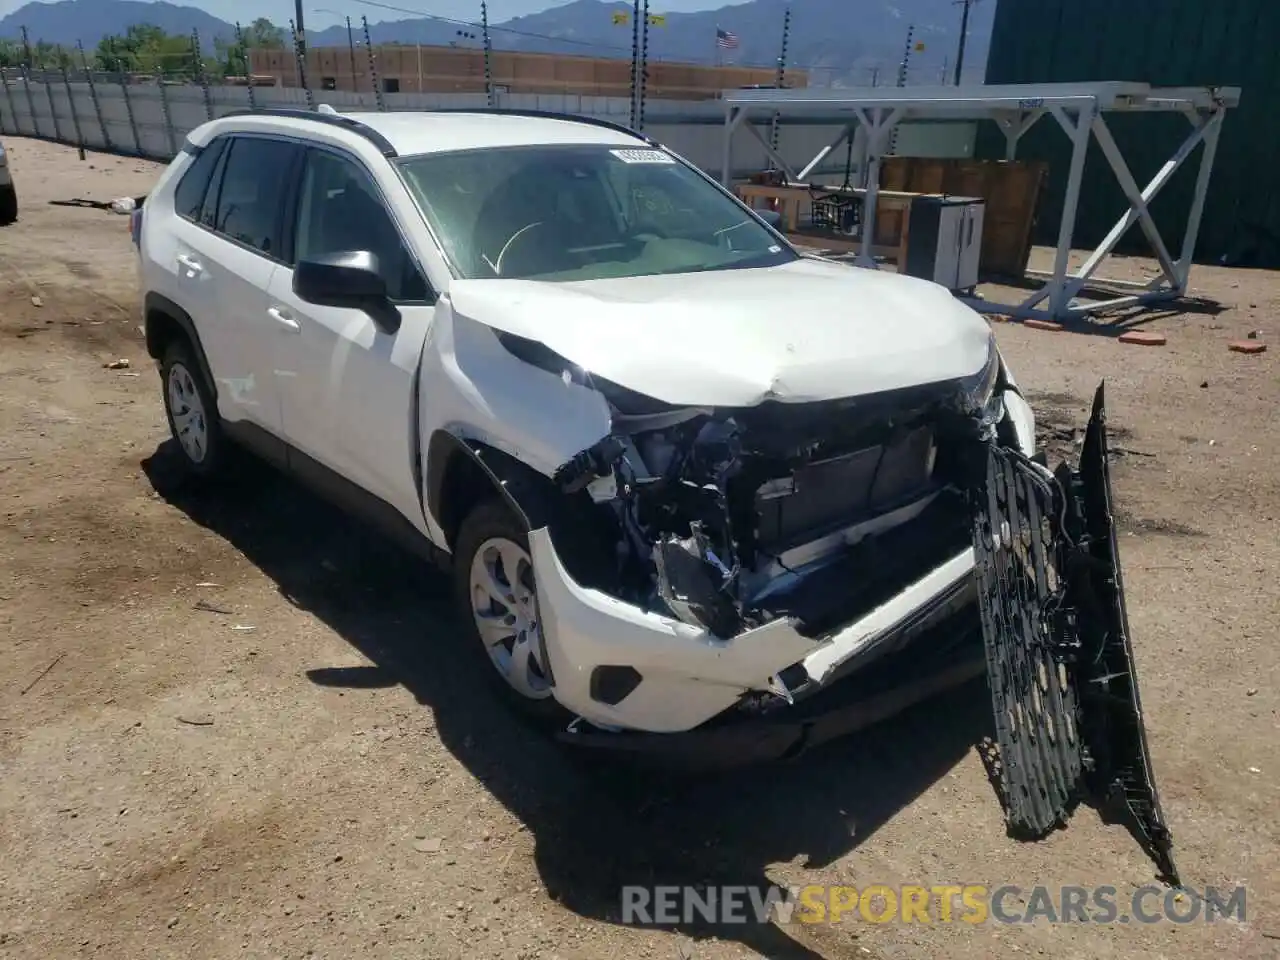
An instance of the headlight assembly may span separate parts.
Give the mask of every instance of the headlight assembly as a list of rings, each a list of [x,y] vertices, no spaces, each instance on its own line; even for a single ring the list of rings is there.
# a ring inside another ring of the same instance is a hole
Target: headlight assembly
[[[985,432],[995,427],[1004,416],[1003,397],[996,389],[1000,378],[1001,360],[993,334],[988,341],[988,355],[984,366],[976,373],[962,380],[960,386],[960,401],[965,413],[979,418]]]

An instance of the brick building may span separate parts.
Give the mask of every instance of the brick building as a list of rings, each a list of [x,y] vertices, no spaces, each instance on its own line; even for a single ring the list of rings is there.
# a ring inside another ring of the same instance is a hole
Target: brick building
[[[493,85],[504,92],[624,97],[630,96],[630,60],[503,51],[491,52]],[[401,45],[375,46],[375,73],[383,92],[484,93],[484,52],[477,48]],[[773,84],[776,76],[771,69],[650,61],[646,95],[656,99],[701,100],[714,98],[724,89]],[[313,89],[371,91],[369,59],[365,48],[337,47],[311,47],[307,52],[307,78]],[[299,86],[298,65],[290,50],[255,49],[250,52],[251,73],[276,78],[282,86]],[[807,87],[805,71],[787,71],[787,86]]]

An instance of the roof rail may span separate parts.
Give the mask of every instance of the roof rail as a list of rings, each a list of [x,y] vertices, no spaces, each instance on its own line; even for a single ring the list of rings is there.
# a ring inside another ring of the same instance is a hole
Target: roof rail
[[[240,109],[223,114],[224,117],[256,116],[281,117],[306,120],[342,128],[361,136],[371,143],[387,158],[395,158],[399,154],[389,140],[376,130],[351,116],[340,113],[296,108],[274,108]]]
[[[466,108],[462,107],[432,108],[423,112],[432,113],[458,113],[562,120],[595,126],[632,136],[642,141],[657,146],[656,142],[642,133],[622,124],[592,116],[532,109],[489,107]]]

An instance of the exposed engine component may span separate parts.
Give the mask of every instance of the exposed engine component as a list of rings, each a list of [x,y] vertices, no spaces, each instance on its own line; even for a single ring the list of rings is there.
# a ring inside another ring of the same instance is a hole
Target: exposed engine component
[[[804,606],[794,593],[818,570],[840,562],[840,577],[870,580],[880,571],[849,569],[853,546],[892,527],[917,517],[943,489],[961,490],[965,447],[982,446],[989,429],[958,399],[956,385],[940,384],[930,388],[816,404],[767,404],[744,410],[648,409],[632,415],[619,410],[612,396],[615,432],[560,466],[553,479],[568,494],[590,491],[591,499],[616,530],[618,578],[624,600],[655,608],[726,637]],[[943,562],[955,545],[947,522],[945,536],[931,537],[923,564]],[[836,594],[862,595],[855,580]],[[857,566],[865,565],[870,555],[860,549]]]
[[[683,539],[672,536],[663,537],[653,548],[653,559],[656,570],[658,594],[671,611],[681,620],[694,625],[702,625],[718,635],[727,636],[737,631],[742,621],[731,596],[727,591],[733,584],[733,572],[716,557],[699,526],[695,521],[692,536]]]

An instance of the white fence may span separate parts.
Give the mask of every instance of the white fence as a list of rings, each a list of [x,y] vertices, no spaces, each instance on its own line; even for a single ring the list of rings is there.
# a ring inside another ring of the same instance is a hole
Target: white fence
[[[0,133],[40,137],[87,148],[164,160],[176,155],[189,131],[210,119],[254,107],[307,107],[307,91],[299,88],[120,83],[104,74],[77,74],[74,80],[50,74],[29,76],[19,71],[0,70]],[[723,109],[717,102],[648,101],[645,112],[645,132],[716,176],[722,163]],[[973,123],[906,124],[899,128],[897,149],[904,156],[972,157],[975,135]],[[586,115],[628,123],[630,108],[629,99],[566,95],[497,94],[497,106]],[[780,127],[778,151],[799,169],[834,137],[838,129],[829,125],[787,125]],[[386,93],[381,96],[387,110],[485,107],[484,94]],[[761,145],[745,133],[735,143],[735,177],[765,168],[769,162]],[[313,100],[343,110],[377,110],[374,94],[337,91],[312,91]],[[833,151],[817,172],[817,180],[843,178],[844,149]]]

